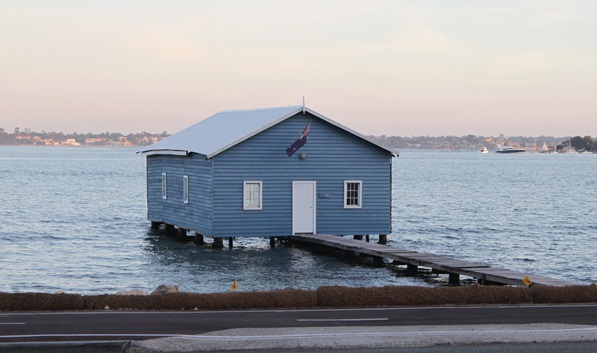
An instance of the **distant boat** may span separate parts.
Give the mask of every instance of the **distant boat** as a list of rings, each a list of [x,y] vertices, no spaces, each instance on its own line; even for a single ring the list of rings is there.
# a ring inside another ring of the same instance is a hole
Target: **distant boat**
[[[539,153],[557,153],[557,152],[548,148],[546,143],[544,142],[543,141],[543,146],[539,151]]]
[[[488,153],[488,149],[485,147],[483,147],[479,150],[481,151],[479,152],[484,154]]]
[[[499,149],[494,152],[497,153],[520,153],[527,152],[527,150],[526,149],[518,148],[514,148],[510,146],[499,146]]]

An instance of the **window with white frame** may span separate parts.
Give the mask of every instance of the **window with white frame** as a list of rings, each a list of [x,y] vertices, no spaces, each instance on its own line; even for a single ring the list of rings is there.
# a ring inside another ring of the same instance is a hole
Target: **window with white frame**
[[[362,181],[358,180],[346,180],[344,183],[344,208],[362,208]]]
[[[166,173],[162,173],[162,197],[163,199],[167,199],[167,177]]]
[[[244,181],[243,192],[244,195],[243,199],[243,210],[262,210],[262,181]]]
[[[183,201],[186,205],[189,201],[189,183],[188,176],[186,175],[184,176],[183,177]]]

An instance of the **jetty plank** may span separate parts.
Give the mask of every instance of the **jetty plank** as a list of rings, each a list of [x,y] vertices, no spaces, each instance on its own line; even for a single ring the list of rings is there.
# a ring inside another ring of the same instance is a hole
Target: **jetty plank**
[[[311,243],[377,257],[385,258],[401,264],[431,268],[435,272],[462,275],[474,278],[483,283],[489,282],[509,285],[524,286],[523,280],[527,275],[534,284],[557,286],[583,285],[585,283],[563,279],[559,279],[513,271],[506,269],[494,267],[484,263],[455,259],[448,256],[417,252],[405,249],[338,236],[321,234],[301,234],[290,237],[296,241]]]

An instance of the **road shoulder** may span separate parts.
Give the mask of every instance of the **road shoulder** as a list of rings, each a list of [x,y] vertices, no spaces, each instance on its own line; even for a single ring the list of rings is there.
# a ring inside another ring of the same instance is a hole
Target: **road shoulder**
[[[426,347],[440,345],[460,345],[502,343],[563,342],[574,342],[597,341],[597,326],[558,324],[527,324],[525,325],[465,325],[443,326],[396,326],[374,327],[317,327],[250,329],[234,329],[212,332],[200,335],[189,335],[142,341],[132,341],[123,349],[124,353],[187,352],[195,352],[268,349],[306,349],[321,348],[336,349],[398,347]]]

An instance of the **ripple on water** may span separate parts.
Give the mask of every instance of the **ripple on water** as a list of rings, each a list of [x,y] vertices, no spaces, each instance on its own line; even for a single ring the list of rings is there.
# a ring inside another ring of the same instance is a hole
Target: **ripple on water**
[[[182,290],[194,292],[226,292],[236,278],[242,291],[293,288],[311,289],[326,285],[369,286],[396,285],[442,285],[442,279],[425,271],[415,277],[405,277],[403,268],[328,250],[280,246],[270,250],[268,239],[236,239],[233,249],[217,250],[156,235],[146,220],[144,159],[132,149],[95,149],[1,148],[0,170],[2,174],[0,214],[4,215],[0,231],[0,291],[16,291],[53,292],[58,290],[86,294],[110,293],[130,289],[152,290],[162,283],[179,285]],[[597,234],[597,223],[591,213],[597,196],[597,189],[583,177],[597,171],[597,160],[567,156],[556,159],[533,155],[517,158],[469,153],[449,153],[404,151],[394,162],[392,223],[394,232],[389,235],[390,245],[415,251],[436,253],[518,271],[588,282],[597,282]]]

